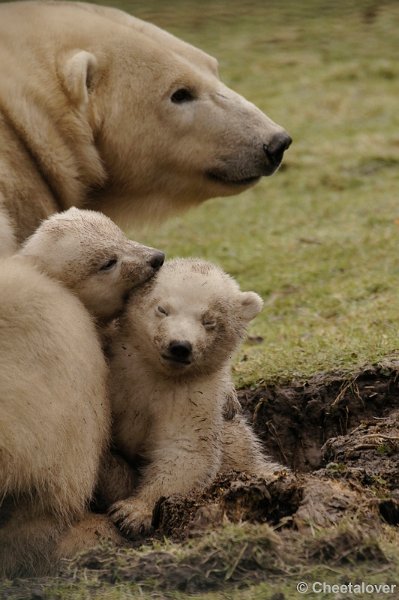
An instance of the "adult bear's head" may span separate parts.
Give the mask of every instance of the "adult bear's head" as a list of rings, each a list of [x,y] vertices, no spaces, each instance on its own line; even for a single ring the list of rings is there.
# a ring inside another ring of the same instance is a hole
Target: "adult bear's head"
[[[46,94],[43,105],[73,155],[74,167],[80,171],[73,179],[85,185],[86,207],[102,210],[119,222],[148,217],[152,220],[212,197],[237,194],[252,185],[262,176],[272,174],[278,167],[291,140],[287,133],[252,104],[223,84],[219,79],[216,59],[158,28],[117,10],[90,4],[59,2],[15,3],[7,9],[14,15],[11,29],[15,32],[19,21],[19,34],[12,34],[20,60],[32,74],[31,85],[35,85],[37,96]],[[46,153],[38,151],[42,171],[49,174],[51,187],[60,187],[56,153],[47,144]],[[72,186],[64,183],[62,191],[56,190],[59,197],[71,190]],[[43,139],[47,129],[41,125],[40,134]],[[73,161],[64,161],[64,172]],[[64,209],[71,203],[59,202]],[[31,104],[35,95],[29,94]]]
[[[110,178],[106,197],[100,194],[101,209],[118,221],[122,217],[135,217],[169,213],[212,197],[237,194],[255,183],[260,177],[274,173],[291,141],[289,135],[251,103],[224,85],[219,79],[217,61],[203,52],[152,25],[118,11],[96,7],[96,12],[113,22],[114,35],[109,35],[90,53],[77,51],[66,60],[64,70],[73,65],[83,84],[81,93],[96,108],[98,121],[96,134],[96,143]],[[115,197],[120,197],[123,189],[122,205],[115,203]],[[132,200],[136,208],[131,212]]]

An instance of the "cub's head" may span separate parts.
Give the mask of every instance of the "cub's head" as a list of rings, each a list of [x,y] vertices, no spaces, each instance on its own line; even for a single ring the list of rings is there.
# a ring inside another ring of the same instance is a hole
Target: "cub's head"
[[[122,331],[131,339],[133,346],[148,365],[167,376],[178,377],[187,374],[208,374],[217,370],[228,361],[242,339],[248,324],[261,310],[263,303],[260,297],[254,292],[241,292],[237,283],[219,268],[213,264],[197,259],[178,259],[167,262],[155,279],[133,293],[125,315],[121,322]]]
[[[106,216],[97,212],[72,208],[62,213],[57,213],[42,223],[35,233],[26,241],[20,251],[21,255],[30,256],[46,273],[60,281],[77,294],[80,299],[92,315],[101,321],[111,320],[121,311],[131,290],[151,278],[163,264],[164,256],[162,252],[127,239],[119,228]]]

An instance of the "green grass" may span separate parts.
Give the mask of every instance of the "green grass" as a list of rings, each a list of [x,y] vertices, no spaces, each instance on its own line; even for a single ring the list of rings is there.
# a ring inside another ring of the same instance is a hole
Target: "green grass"
[[[265,308],[250,331],[264,339],[261,344],[244,346],[234,369],[238,386],[308,377],[319,371],[352,370],[369,361],[376,361],[398,350],[399,302],[398,298],[399,262],[399,196],[399,61],[399,5],[381,2],[382,9],[373,11],[378,4],[363,0],[355,2],[313,0],[305,2],[197,1],[167,3],[151,0],[145,3],[127,2],[113,3],[153,21],[218,57],[222,79],[287,128],[294,140],[280,173],[238,197],[212,200],[148,233],[134,232],[135,237],[166,250],[168,257],[198,255],[218,263],[238,279],[244,289],[255,289],[265,299]]]

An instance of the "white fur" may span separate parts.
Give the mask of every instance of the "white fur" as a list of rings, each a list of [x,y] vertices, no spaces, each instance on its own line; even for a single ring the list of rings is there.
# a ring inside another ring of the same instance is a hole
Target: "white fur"
[[[111,509],[111,516],[123,529],[131,534],[150,528],[153,507],[160,497],[176,493],[185,493],[210,483],[218,472],[231,469],[244,470],[270,479],[279,467],[262,456],[260,443],[240,414],[230,421],[223,420],[223,405],[232,388],[230,365],[232,355],[241,341],[248,323],[262,309],[262,299],[253,292],[241,292],[236,282],[214,265],[195,259],[168,261],[154,280],[134,293],[111,347],[111,396],[113,416],[113,436],[117,449],[128,461],[134,462],[139,455],[150,462],[143,470],[141,483],[134,496],[116,503]],[[177,341],[192,344],[192,351],[183,363],[172,360],[170,343]]]

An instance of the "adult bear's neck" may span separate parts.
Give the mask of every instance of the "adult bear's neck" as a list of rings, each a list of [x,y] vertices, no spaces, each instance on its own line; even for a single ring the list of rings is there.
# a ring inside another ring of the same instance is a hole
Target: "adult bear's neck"
[[[72,206],[83,206],[89,190],[104,185],[106,174],[94,142],[88,116],[70,106],[62,89],[51,89],[51,82],[36,80],[35,87],[28,87],[23,77],[18,77],[18,73],[2,73],[0,84],[0,112],[9,128],[18,139],[20,145],[29,157],[33,168],[41,177],[51,192],[57,210],[65,210]]]

